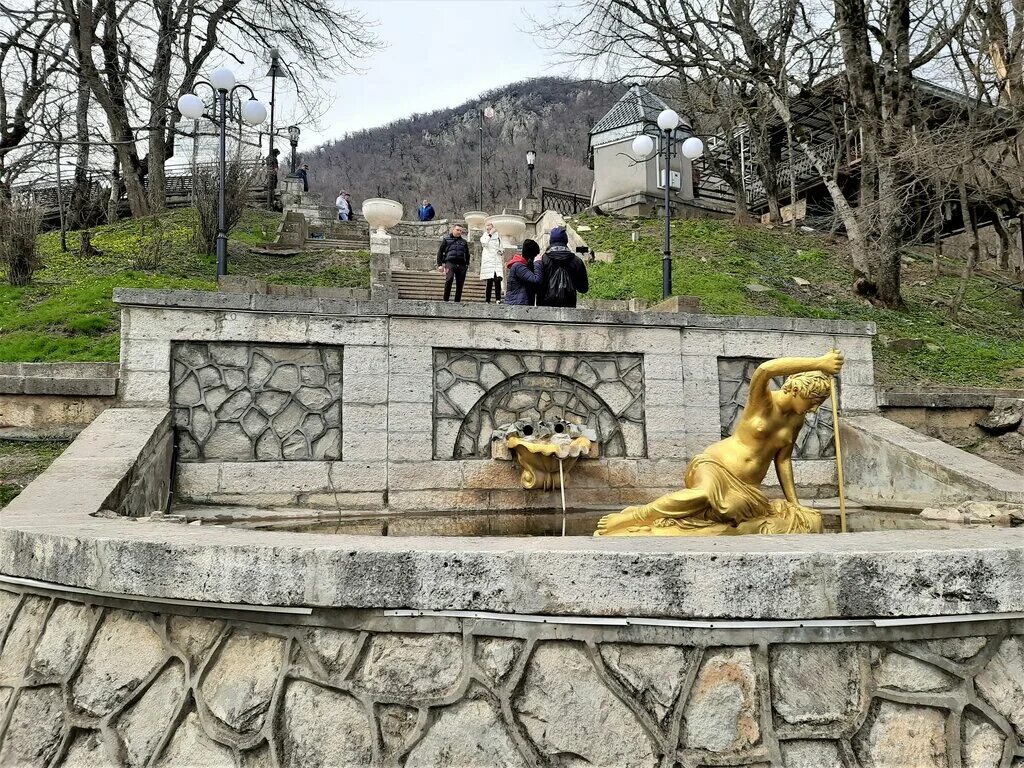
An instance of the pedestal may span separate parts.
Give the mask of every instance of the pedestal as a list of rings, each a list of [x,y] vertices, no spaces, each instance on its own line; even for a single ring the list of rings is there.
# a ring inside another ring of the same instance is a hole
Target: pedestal
[[[390,298],[392,293],[391,270],[403,268],[401,264],[396,265],[392,263],[391,235],[385,234],[380,234],[372,230],[370,234],[371,272],[370,282],[371,298],[375,300],[382,300]]]

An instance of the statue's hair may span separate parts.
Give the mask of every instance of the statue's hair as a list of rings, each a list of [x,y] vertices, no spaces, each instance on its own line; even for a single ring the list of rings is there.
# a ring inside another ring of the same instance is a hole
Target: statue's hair
[[[831,388],[831,377],[819,371],[808,371],[795,374],[787,378],[782,387],[782,391],[798,395],[812,401],[823,401],[830,396]]]

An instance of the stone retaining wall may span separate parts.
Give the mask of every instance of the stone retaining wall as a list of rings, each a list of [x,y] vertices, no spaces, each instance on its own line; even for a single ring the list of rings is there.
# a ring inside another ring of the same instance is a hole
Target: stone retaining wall
[[[842,373],[841,404],[845,412],[875,409],[870,324],[781,318],[747,318],[399,301],[371,302],[255,295],[120,290],[115,296],[122,306],[122,402],[127,405],[170,407],[182,386],[171,360],[177,349],[236,344],[271,346],[293,355],[309,349],[338,349],[344,361],[340,384],[340,453],[329,456],[303,437],[304,451],[261,452],[238,432],[236,456],[219,449],[203,456],[192,449],[195,438],[179,420],[187,462],[180,467],[177,491],[184,500],[252,505],[300,505],[330,509],[444,510],[549,508],[558,505],[557,493],[523,492],[513,465],[488,461],[489,427],[499,415],[535,413],[586,421],[607,434],[602,458],[582,460],[572,472],[570,502],[573,506],[635,504],[676,488],[689,458],[723,436],[723,414],[735,399],[735,388],[722,387],[722,362],[844,349],[848,362]],[[796,479],[805,497],[834,496],[835,466],[829,454],[829,422],[809,426],[803,460],[796,462]],[[260,425],[281,415],[251,412],[248,402],[234,418]],[[219,385],[210,385],[220,410]],[[509,364],[490,365],[489,357]]]
[[[201,609],[182,612],[10,587],[0,590],[0,765],[321,766],[426,766],[462,768],[575,764],[612,768],[665,766],[781,766],[785,768],[951,768],[1021,768],[1024,752],[1024,716],[1020,708],[1024,639],[1020,622],[988,621],[939,627],[722,629],[564,625],[449,618],[395,618],[374,613],[326,612],[286,617]]]
[[[118,380],[118,365],[114,363],[0,363],[0,437],[39,439],[66,439],[77,434],[104,410],[114,403]]]

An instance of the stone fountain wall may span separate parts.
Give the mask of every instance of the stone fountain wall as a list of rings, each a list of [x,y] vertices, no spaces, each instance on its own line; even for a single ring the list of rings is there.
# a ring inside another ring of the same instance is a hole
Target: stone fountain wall
[[[176,487],[181,500],[249,505],[298,505],[322,509],[467,510],[548,508],[556,504],[555,494],[522,490],[513,462],[490,460],[490,429],[517,418],[564,418],[594,427],[599,434],[601,458],[581,461],[571,474],[571,505],[631,505],[676,488],[689,458],[730,431],[750,372],[760,359],[791,354],[820,354],[838,346],[848,355],[840,392],[844,413],[875,409],[870,324],[781,318],[745,318],[391,301],[350,301],[254,295],[122,290],[122,404],[173,408],[177,432],[179,464]],[[795,476],[804,496],[835,495],[829,419],[824,414],[805,429]]]
[[[992,621],[931,627],[712,630],[645,626],[630,627],[380,616],[370,613],[319,611],[311,616],[278,616],[192,609],[186,614],[19,589],[0,591],[0,765],[432,766],[439,768],[561,765],[568,754],[579,764],[606,768],[727,765],[832,768],[881,765],[890,768],[1019,768],[1024,762],[1024,713],[1020,709],[1024,638],[1021,622]]]

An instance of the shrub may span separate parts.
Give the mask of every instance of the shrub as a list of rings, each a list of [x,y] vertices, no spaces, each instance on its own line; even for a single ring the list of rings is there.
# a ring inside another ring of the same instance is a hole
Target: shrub
[[[165,231],[165,223],[161,216],[154,216],[147,219],[141,219],[139,226],[139,241],[138,250],[131,262],[134,269],[146,271],[157,271],[164,265],[165,256],[173,247],[173,240],[171,235]]]
[[[197,169],[193,179],[194,204],[197,214],[197,223],[195,242],[197,250],[202,253],[211,254],[215,252],[218,220],[219,177],[217,170],[205,169]],[[240,220],[245,210],[250,190],[254,185],[257,173],[256,164],[244,161],[230,161],[226,167],[225,192],[225,213],[226,233],[230,233]]]
[[[37,238],[40,222],[40,213],[37,208],[17,197],[11,198],[0,195],[0,262],[6,270],[8,282],[13,286],[24,286],[30,283],[34,273],[42,264],[37,249]]]

